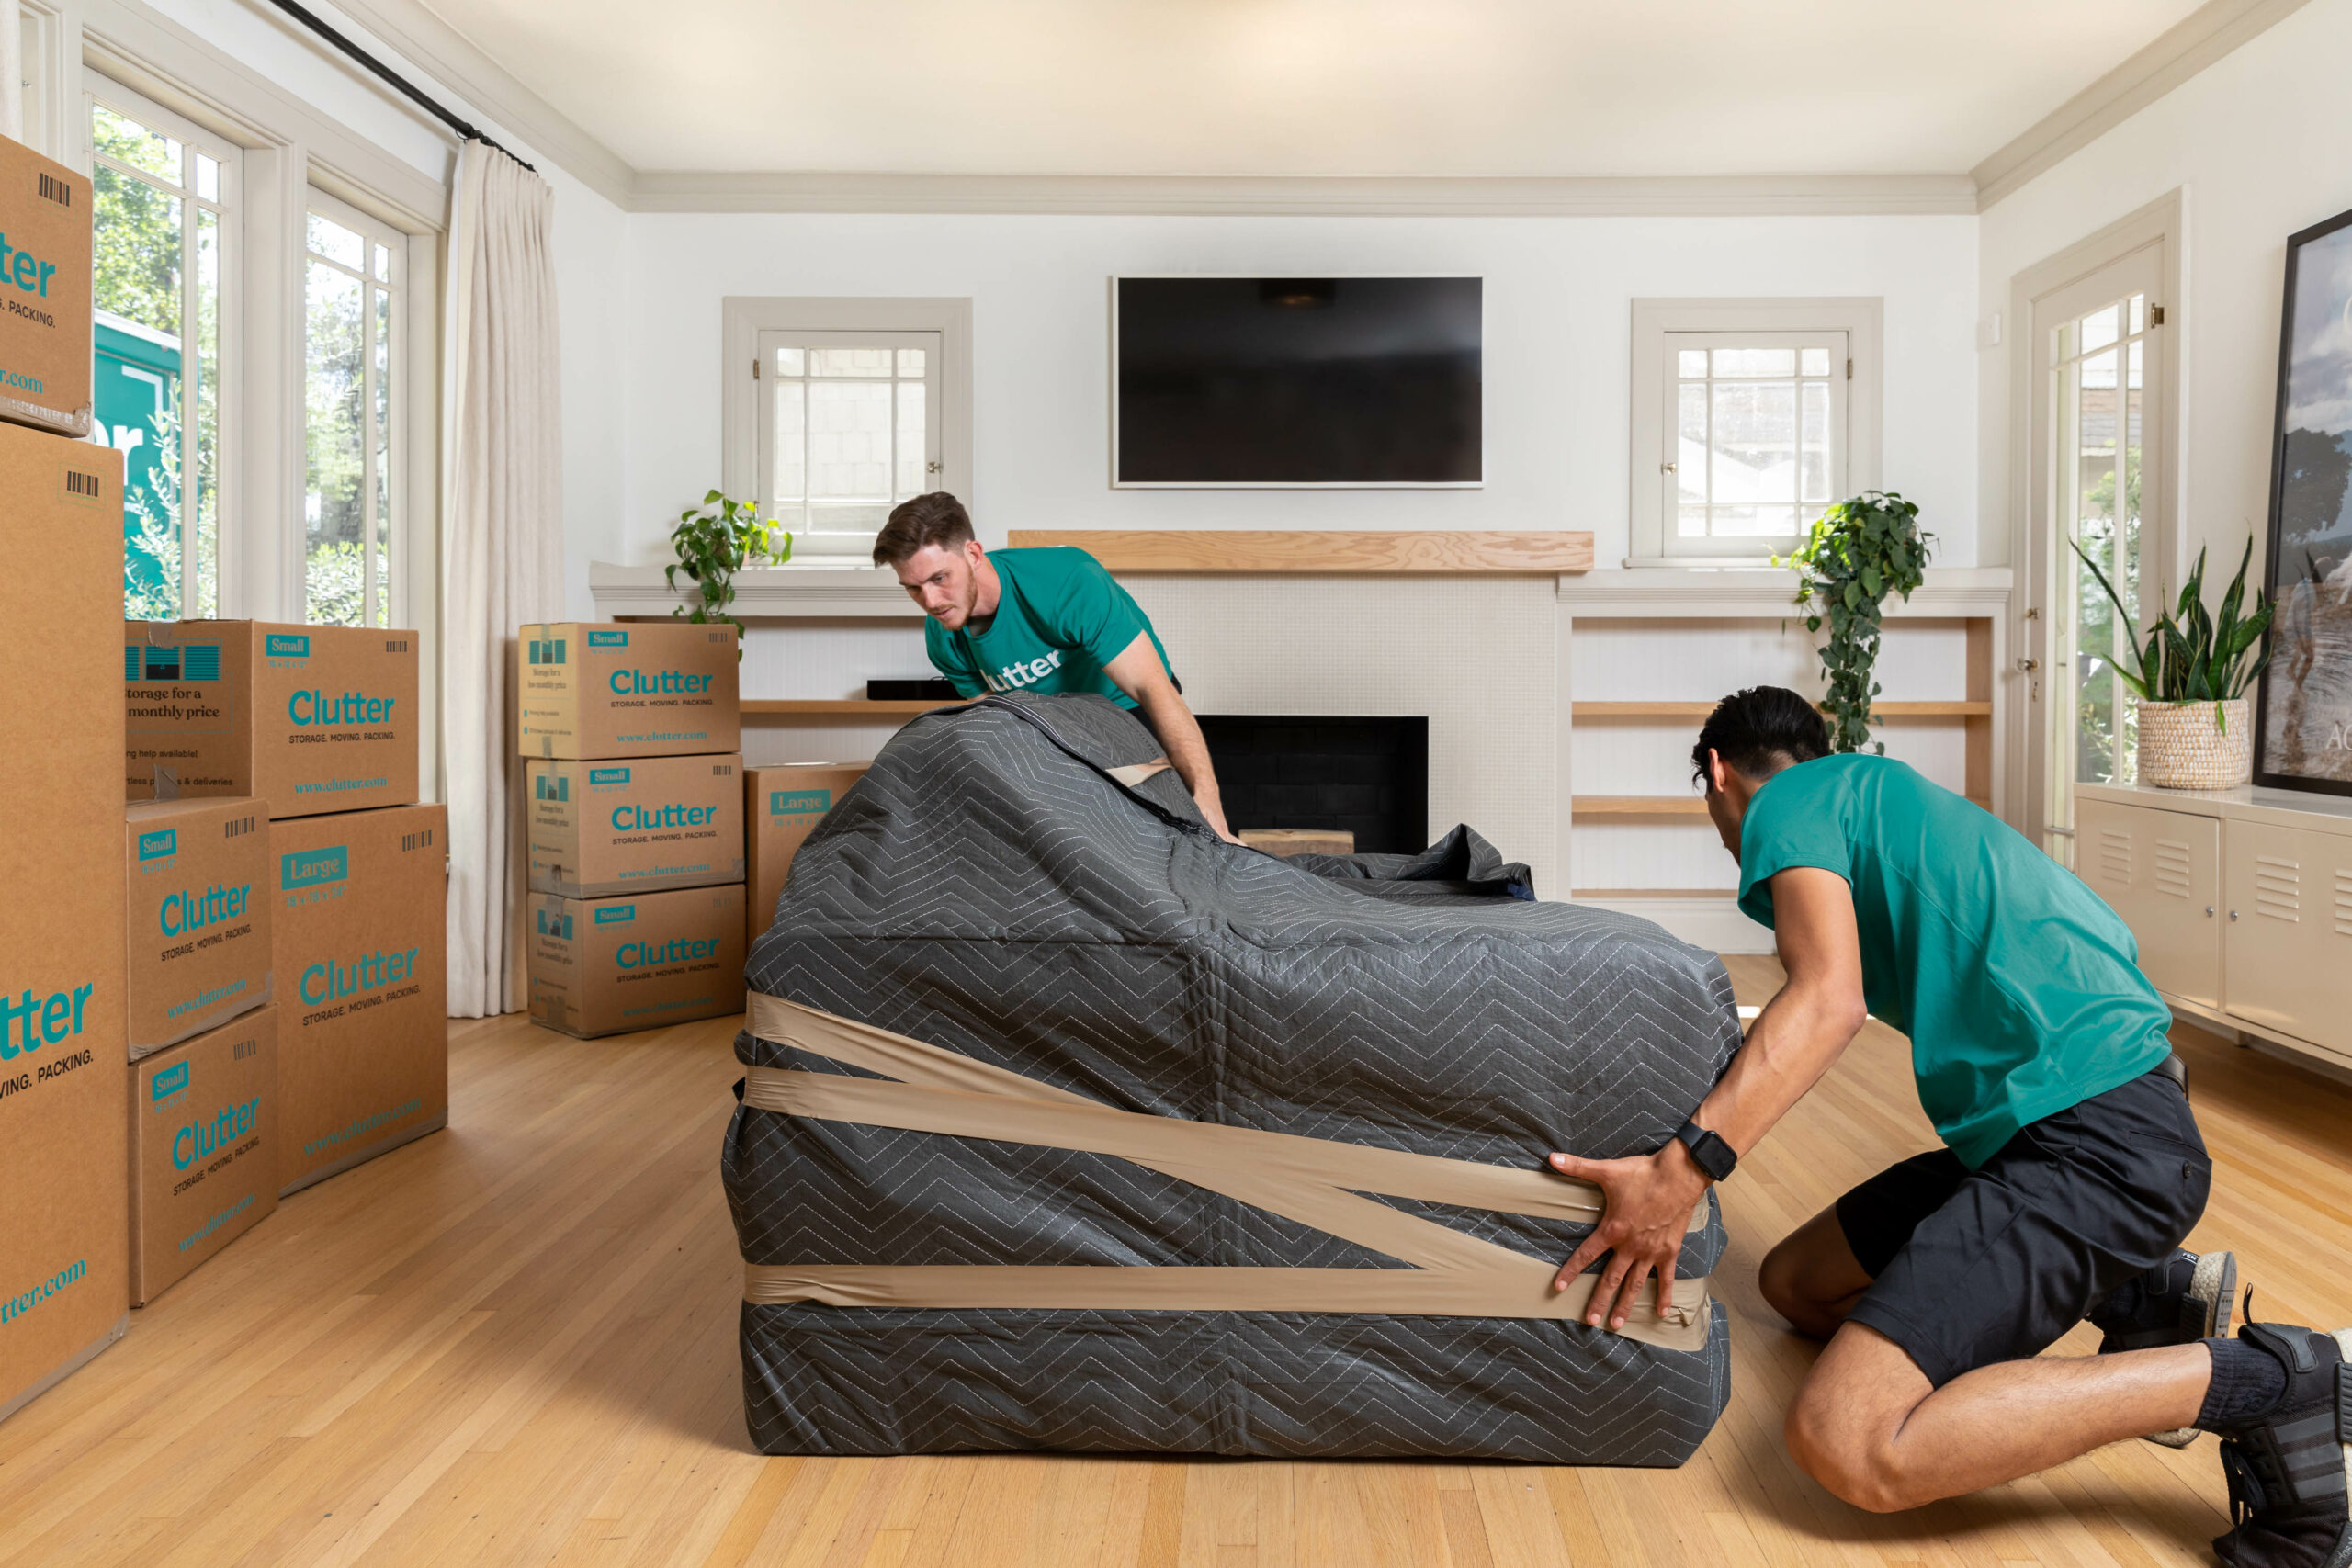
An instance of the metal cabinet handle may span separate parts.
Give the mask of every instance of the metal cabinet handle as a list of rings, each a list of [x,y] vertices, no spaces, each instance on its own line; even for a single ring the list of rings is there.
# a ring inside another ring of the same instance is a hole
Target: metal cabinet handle
[[[2233,909],[2229,912],[2229,919],[2233,921],[2237,921],[2240,918],[2240,911]]]
[[[2204,912],[2209,919],[2216,913],[2216,906],[2206,906]]]

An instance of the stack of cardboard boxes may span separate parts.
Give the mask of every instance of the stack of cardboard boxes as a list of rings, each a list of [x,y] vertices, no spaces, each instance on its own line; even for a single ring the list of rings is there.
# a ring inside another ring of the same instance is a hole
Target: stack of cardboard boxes
[[[447,1124],[446,808],[419,803],[418,657],[411,632],[230,621],[125,622],[121,655],[127,713],[125,792],[133,802],[242,798],[267,830],[253,898],[268,908],[276,1098],[266,1129],[235,1137],[276,1136],[275,1192],[288,1193]],[[227,1036],[258,1033],[258,1025],[242,1020],[177,1049],[196,1077],[203,1056],[250,1066],[272,1047]],[[257,1200],[207,1235],[266,1213]],[[214,1095],[187,1108],[209,1117]]]
[[[524,626],[518,634],[519,750],[526,760],[526,812],[530,895],[526,935],[531,1017],[543,1026],[586,1039],[737,1012],[742,1008],[745,935],[743,785],[740,753],[739,657],[732,627],[659,622],[618,625],[571,623]]]
[[[120,820],[112,778],[122,739],[122,714],[112,694],[123,570],[122,464],[118,454],[86,443],[91,386],[91,184],[85,176],[0,140],[0,224],[12,261],[0,276],[0,659],[9,674],[0,697],[0,1189],[7,1197],[0,1235],[0,1416],[5,1416],[103,1349],[124,1331],[129,1300],[123,1062],[126,1051]]]
[[[125,812],[127,997],[130,1084],[130,1303],[141,1307],[275,1210],[278,1195],[277,1007],[272,1006],[272,911],[266,889],[271,826],[260,801],[232,796],[131,805]]]

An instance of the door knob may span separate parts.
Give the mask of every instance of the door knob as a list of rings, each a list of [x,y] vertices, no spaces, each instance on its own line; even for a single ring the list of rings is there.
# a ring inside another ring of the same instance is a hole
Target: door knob
[[[2038,669],[2040,665],[2038,660],[2030,657],[2019,656],[2015,662],[2018,671],[2025,672],[2030,672]]]

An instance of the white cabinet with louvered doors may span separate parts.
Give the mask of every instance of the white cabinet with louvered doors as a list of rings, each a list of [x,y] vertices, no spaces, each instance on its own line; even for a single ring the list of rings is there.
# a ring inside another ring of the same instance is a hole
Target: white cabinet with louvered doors
[[[2256,1026],[2282,1032],[2352,1056],[2352,837],[2233,818],[2224,824],[2227,852],[2225,990],[2229,1010]]]
[[[2177,1010],[2236,1028],[2352,1068],[2352,799],[2246,788],[2211,792],[2173,792],[2130,786],[2080,785],[2075,851],[2078,872],[2134,931],[2143,970]]]
[[[2079,873],[2122,917],[2137,939],[2141,967],[2161,990],[2213,1010],[2222,1006],[2223,947],[2220,901],[2222,824],[2217,818],[2083,798],[2077,806],[2075,851]]]

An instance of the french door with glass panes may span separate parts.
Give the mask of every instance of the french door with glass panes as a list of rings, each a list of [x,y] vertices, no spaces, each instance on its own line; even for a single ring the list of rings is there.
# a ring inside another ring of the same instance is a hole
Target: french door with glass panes
[[[941,468],[937,392],[943,333],[935,332],[767,332],[758,334],[761,517],[792,533],[795,558],[866,558],[878,531],[894,505],[931,489]]]
[[[2100,579],[2114,586],[2132,628],[2143,628],[2167,586],[2163,547],[2171,529],[2159,512],[2164,468],[2160,400],[2166,342],[2158,296],[2161,251],[2150,245],[2035,300],[2032,516],[2034,592],[2029,614],[2044,623],[2027,664],[2044,848],[2064,863],[2075,865],[2075,787],[2081,783],[2132,783],[2136,778],[2136,708],[2120,671],[2133,668],[2130,642]]]
[[[94,183],[94,438],[122,452],[125,467],[125,615],[130,619],[164,619],[216,615],[233,540],[225,536],[227,445],[234,440],[227,348],[237,341],[240,150],[137,94],[91,72],[85,78],[85,117]]]

